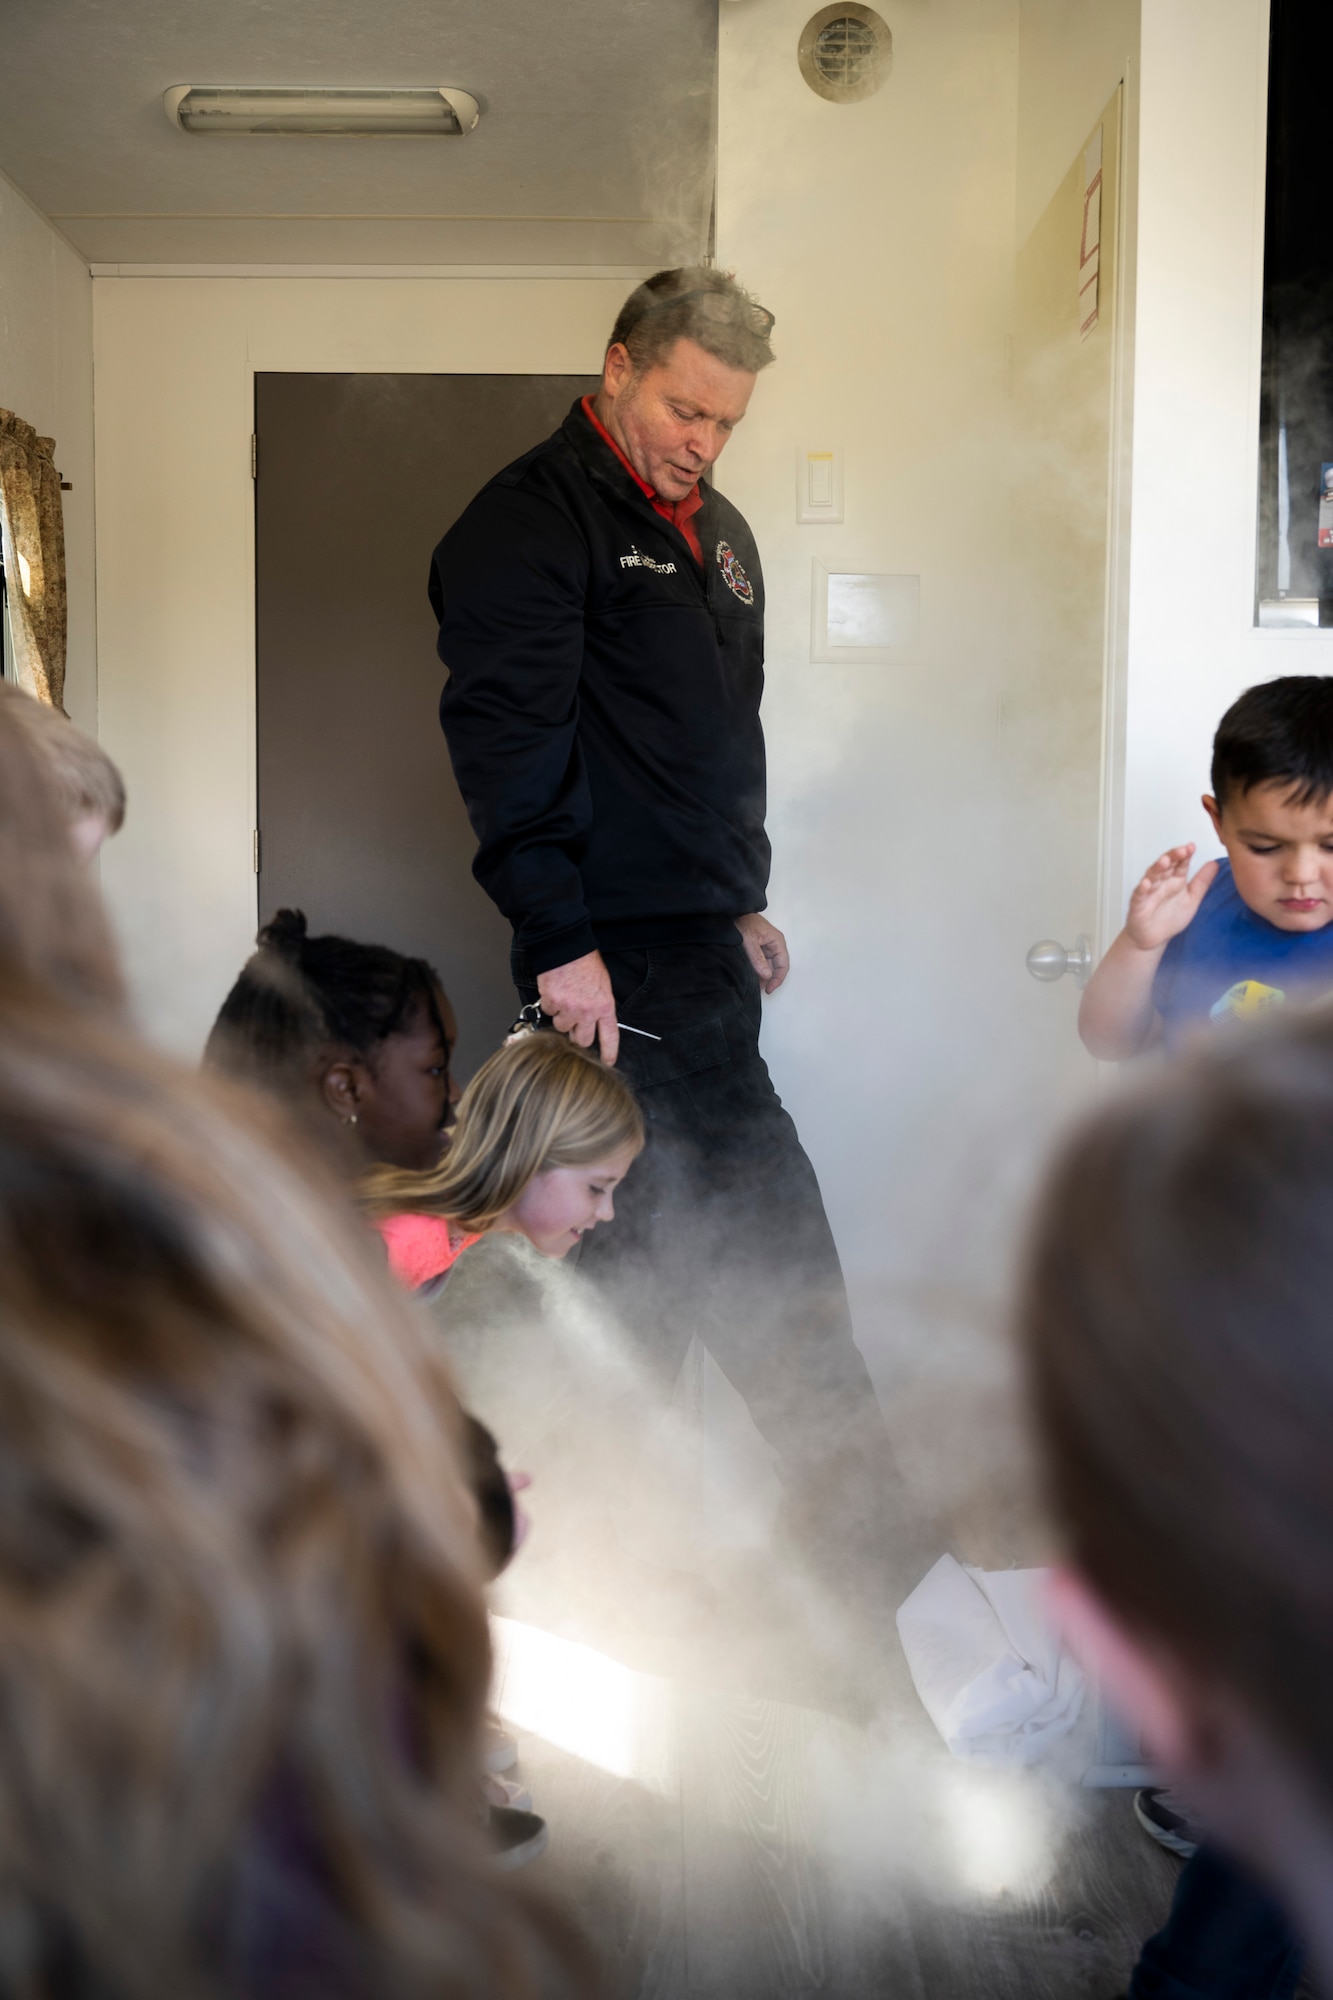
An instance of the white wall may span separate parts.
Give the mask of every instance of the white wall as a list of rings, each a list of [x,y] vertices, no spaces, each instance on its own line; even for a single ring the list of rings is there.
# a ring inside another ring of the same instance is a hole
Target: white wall
[[[1021,246],[1046,206],[1118,81],[1132,81],[1139,36],[1140,0],[1021,0],[1019,114],[1016,210],[1016,235]]]
[[[141,1017],[154,1034],[195,1054],[253,940],[255,921],[253,490],[249,467],[255,370],[595,373],[613,314],[634,279],[614,278],[362,280],[98,278],[93,284],[97,380],[98,613],[103,741],[125,772],[131,807],[124,832],[104,851],[103,880],[124,944]]]
[[[1262,286],[1267,0],[1143,0],[1139,237],[1126,773],[1125,867],[1127,884],[1166,846],[1193,837],[1206,853],[1217,851],[1196,800],[1207,784],[1211,737],[1222,711],[1243,688],[1282,673],[1333,673],[1333,632],[1258,632],[1253,624]]]
[[[55,440],[57,464],[74,489],[63,495],[68,589],[68,638],[66,708],[77,722],[94,734],[98,727],[94,535],[92,283],[86,264],[6,177],[0,174],[0,404]]]

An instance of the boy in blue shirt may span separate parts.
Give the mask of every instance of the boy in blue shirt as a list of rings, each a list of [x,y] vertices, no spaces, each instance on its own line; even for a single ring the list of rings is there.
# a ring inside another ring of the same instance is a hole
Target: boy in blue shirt
[[[1214,738],[1211,791],[1202,802],[1227,856],[1188,874],[1194,843],[1173,848],[1156,861],[1133,892],[1126,923],[1085,989],[1079,1016],[1080,1035],[1091,1054],[1110,1061],[1131,1056],[1162,1038],[1169,1049],[1218,1023],[1249,1019],[1286,1003],[1333,993],[1333,677],[1284,677],[1248,690],[1226,713]],[[1168,1795],[1152,1788],[1136,1795],[1135,1815],[1156,1841],[1187,1859],[1166,1926],[1145,1946],[1127,1991],[1131,2000],[1288,2000],[1298,1985],[1303,1955],[1281,1908],[1222,1857],[1196,1845],[1197,1831]]]
[[[1109,948],[1084,992],[1079,1015],[1079,1033],[1091,1054],[1107,1061],[1131,1057],[1161,1037],[1169,1048],[1212,1023],[1251,1018],[1286,1002],[1333,994],[1333,677],[1289,676],[1250,689],[1226,712],[1214,738],[1211,792],[1201,800],[1228,858],[1206,863],[1190,878],[1193,842],[1171,849],[1154,863],[1132,894],[1125,928]]]

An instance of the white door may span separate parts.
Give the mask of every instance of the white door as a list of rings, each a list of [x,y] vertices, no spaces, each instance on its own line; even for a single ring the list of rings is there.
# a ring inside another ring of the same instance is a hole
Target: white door
[[[1030,967],[1049,987],[1026,995],[1034,1050],[1041,1049],[1055,1103],[1086,1088],[1089,1070],[1073,1032],[1078,990],[1091,958],[1108,940],[1097,935],[1109,757],[1108,650],[1111,640],[1112,532],[1116,485],[1113,443],[1120,301],[1116,252],[1120,218],[1121,90],[1116,90],[1017,256],[1012,376],[1014,419],[1013,461],[1012,640],[998,722],[1002,759],[1011,783],[1013,920],[1019,932],[1068,952],[1063,976],[1058,948],[1035,954]]]
[[[1019,1445],[1009,1426],[1005,1352],[996,1332],[1007,1316],[1013,1265],[1033,1185],[1058,1130],[1096,1092],[1100,1071],[1079,1042],[1076,1020],[1082,978],[1107,939],[1099,935],[1109,762],[1107,703],[1115,508],[1115,380],[1120,336],[1117,246],[1122,92],[1115,92],[1016,257],[1007,464],[996,482],[1004,591],[994,650],[993,722],[937,739],[969,794],[955,880],[938,883],[958,918],[922,927],[926,978],[905,935],[906,976],[936,994],[941,1030],[922,1046],[919,1071],[903,1088],[916,1120],[912,1149],[901,1159],[884,1207],[887,1276],[853,1274],[854,1306],[897,1449],[921,1502],[969,1559],[996,1566],[1033,1559],[1041,1538],[1027,1511]]]
[[[1122,92],[1118,89],[1078,150],[1050,203],[1016,253],[1008,396],[999,445],[978,453],[975,483],[960,498],[961,531],[988,537],[995,616],[974,661],[957,664],[951,702],[929,706],[925,672],[898,696],[920,768],[902,756],[882,805],[891,833],[879,858],[901,974],[882,997],[886,1042],[866,1055],[892,1078],[893,1123],[883,1134],[891,1169],[882,1186],[885,1265],[866,1290],[904,1305],[903,1341],[916,1350],[923,1306],[970,1318],[1005,1299],[1016,1234],[1032,1182],[1057,1130],[1095,1091],[1100,1073],[1076,1034],[1080,981],[1098,950],[1107,741],[1106,698],[1115,470],[1113,438],[1119,299],[1116,262]]]

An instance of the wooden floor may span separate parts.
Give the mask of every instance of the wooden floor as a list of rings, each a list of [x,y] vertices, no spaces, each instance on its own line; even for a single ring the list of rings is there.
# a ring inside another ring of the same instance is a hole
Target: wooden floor
[[[941,1325],[927,1342],[909,1328],[891,1396],[881,1391],[903,1490],[900,1573],[838,1599],[786,1565],[779,1537],[766,1547],[701,1555],[697,1545],[674,1571],[626,1525],[578,1511],[588,1487],[628,1493],[641,1474],[598,1464],[583,1414],[566,1427],[577,1449],[564,1459],[548,1450],[532,1495],[535,1535],[496,1593],[496,1704],[520,1742],[519,1770],[551,1832],[531,1877],[573,1914],[601,1957],[609,2000],[776,2000],[813,1993],[854,2000],[1113,2000],[1168,1906],[1179,1867],[1137,1829],[1129,1791],[1093,1791],[1044,1771],[982,1773],[949,1758],[907,1676],[892,1617],[897,1604],[943,1549],[988,1568],[1042,1561],[1046,1545],[1005,1408],[1009,1387]],[[518,1465],[542,1459],[537,1436],[521,1437],[537,1371],[504,1351],[499,1374],[514,1401],[491,1416],[498,1434],[521,1438]],[[685,1510],[691,1535],[708,1515]]]
[[[514,1615],[497,1621],[497,1703],[520,1739],[520,1773],[550,1828],[550,1847],[532,1873],[575,1916],[600,1953],[613,2000],[771,2000],[816,1992],[837,2000],[1067,2000],[1107,2000],[1121,1992],[1142,1942],[1164,1919],[1178,1867],[1136,1828],[1128,1792],[1094,1792],[1035,1773],[978,1773],[951,1760],[900,1675],[887,1673],[866,1717],[822,1711],[802,1674],[801,1700],[773,1693],[774,1661],[753,1672],[754,1633],[728,1632],[726,1602],[714,1610],[712,1641],[662,1647],[670,1672],[649,1672],[653,1646],[586,1646]]]

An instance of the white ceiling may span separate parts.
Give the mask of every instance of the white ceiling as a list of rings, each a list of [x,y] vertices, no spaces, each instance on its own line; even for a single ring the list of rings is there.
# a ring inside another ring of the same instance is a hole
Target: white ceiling
[[[0,0],[0,166],[93,263],[462,263],[649,264],[700,251],[711,196],[717,0],[242,0]],[[446,138],[222,138],[185,135],[168,125],[161,94],[180,84],[457,84],[480,99],[483,116],[471,135]]]

